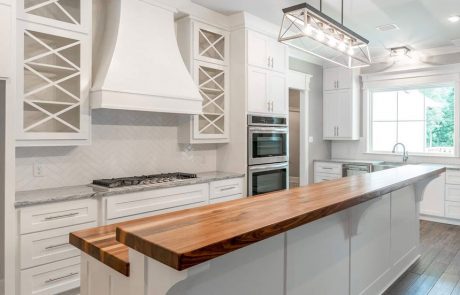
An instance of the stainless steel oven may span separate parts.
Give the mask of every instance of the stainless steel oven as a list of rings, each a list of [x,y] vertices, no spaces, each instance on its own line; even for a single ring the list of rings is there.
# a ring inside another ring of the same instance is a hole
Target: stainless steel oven
[[[287,162],[283,163],[278,163],[263,165],[259,165],[249,166],[248,171],[248,195],[251,196],[275,191],[287,189],[289,187],[288,176],[289,170],[289,166]]]
[[[288,136],[287,117],[271,117],[255,116],[249,115],[248,120],[249,124],[248,129],[248,164],[251,165],[284,162],[288,162]]]

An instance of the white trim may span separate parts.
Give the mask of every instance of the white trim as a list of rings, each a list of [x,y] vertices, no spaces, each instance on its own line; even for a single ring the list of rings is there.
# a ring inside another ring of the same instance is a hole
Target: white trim
[[[299,162],[300,160],[299,168],[300,172],[299,179],[299,185],[302,186],[307,185],[309,180],[309,144],[308,140],[309,136],[309,89],[310,81],[313,76],[300,72],[290,70],[288,74],[288,87],[291,89],[300,90],[300,131]]]

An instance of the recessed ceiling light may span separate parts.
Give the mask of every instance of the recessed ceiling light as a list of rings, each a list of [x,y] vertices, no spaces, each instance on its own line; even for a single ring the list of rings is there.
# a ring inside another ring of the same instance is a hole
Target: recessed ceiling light
[[[448,18],[448,19],[451,23],[455,23],[460,21],[460,17],[459,15],[455,15]]]
[[[410,49],[408,47],[404,46],[400,47],[398,47],[392,48],[390,50],[390,55],[393,56],[399,57],[400,56],[408,56]]]

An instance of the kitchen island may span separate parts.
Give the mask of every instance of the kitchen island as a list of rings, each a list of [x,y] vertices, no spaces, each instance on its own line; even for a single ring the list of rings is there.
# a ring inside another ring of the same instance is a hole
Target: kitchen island
[[[394,169],[340,179],[240,200],[180,211],[72,233],[69,241],[82,251],[81,294],[170,294],[354,294],[380,294],[410,266],[420,256],[419,243],[419,203],[423,196],[424,189],[429,182],[445,171],[444,167],[428,165],[409,165]]]

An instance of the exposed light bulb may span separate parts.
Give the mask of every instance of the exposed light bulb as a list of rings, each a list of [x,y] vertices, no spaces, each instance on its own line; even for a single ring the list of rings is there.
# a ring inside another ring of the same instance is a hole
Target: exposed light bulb
[[[313,31],[313,29],[311,25],[309,24],[307,24],[304,28],[304,33],[307,35],[311,35]]]
[[[350,55],[354,55],[354,49],[350,46],[347,52],[349,56]]]
[[[318,30],[316,35],[316,39],[321,42],[324,41],[325,37],[325,35],[323,31],[319,30]]]
[[[335,47],[337,42],[337,41],[334,37],[330,36],[329,38],[328,45],[331,47]]]
[[[451,23],[455,23],[460,21],[460,16],[458,15],[454,15],[448,18],[448,19]]]

